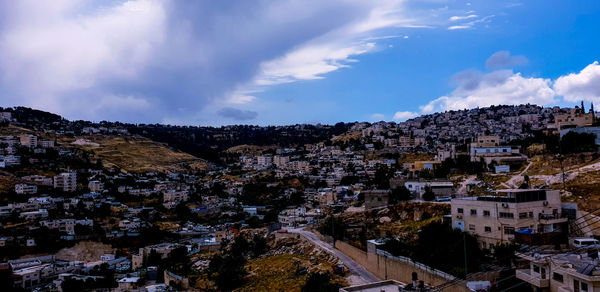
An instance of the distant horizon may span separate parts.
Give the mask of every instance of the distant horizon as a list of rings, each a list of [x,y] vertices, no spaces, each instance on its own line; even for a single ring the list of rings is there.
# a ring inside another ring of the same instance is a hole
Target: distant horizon
[[[449,110],[424,114],[401,121],[390,120],[370,121],[361,121],[357,120],[353,121],[340,121],[332,123],[305,123],[283,124],[267,124],[263,125],[253,124],[234,124],[212,125],[204,125],[182,124],[183,125],[172,124],[141,122],[131,123],[133,122],[125,122],[117,120],[95,120],[75,119],[71,119],[62,115],[41,109],[34,108],[26,106],[8,106],[0,107],[5,109],[10,108],[25,107],[33,110],[37,110],[52,114],[58,115],[62,118],[70,122],[75,122],[79,121],[95,123],[102,123],[102,122],[127,124],[138,125],[155,125],[155,124],[167,126],[184,127],[213,127],[215,128],[233,126],[246,126],[269,127],[280,127],[300,125],[314,125],[333,126],[338,123],[350,124],[351,123],[367,123],[372,124],[381,122],[392,123],[402,123],[419,117],[438,114],[442,114],[446,112],[451,112],[466,111],[474,109],[483,109],[493,107],[513,106],[514,107],[530,105],[531,106],[535,106],[543,108],[552,108],[557,106],[562,109],[569,108],[580,108],[581,103],[571,106],[551,105],[543,106],[535,104],[502,104],[464,109],[453,110]],[[594,103],[584,103],[586,112],[590,110],[589,106]]]
[[[224,3],[209,1],[194,3],[165,0],[122,0],[103,2],[87,0],[63,0],[48,6],[32,0],[0,2],[0,106],[19,104],[57,113],[72,119],[111,120],[182,125],[267,124],[330,123],[352,120],[371,121],[402,121],[419,115],[447,110],[505,104],[567,105],[572,103],[600,101],[600,39],[596,36],[600,23],[600,1],[567,2],[558,0],[456,1],[447,0],[435,1],[396,0],[378,1],[283,1],[254,3],[238,1]]]

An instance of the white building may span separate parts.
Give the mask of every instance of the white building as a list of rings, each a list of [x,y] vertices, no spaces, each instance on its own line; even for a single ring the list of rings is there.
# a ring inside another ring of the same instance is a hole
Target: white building
[[[38,139],[37,136],[33,135],[20,135],[19,137],[21,146],[32,148],[36,147],[38,143]]]
[[[72,192],[76,190],[77,186],[77,174],[74,172],[68,172],[66,173],[61,173],[58,175],[54,176],[54,188],[62,189],[63,191],[68,192]]]
[[[103,191],[104,189],[104,184],[101,182],[96,180],[94,181],[90,181],[88,184],[88,188],[89,188],[91,192],[95,192],[99,193]]]
[[[529,234],[546,234],[566,232],[566,223],[568,219],[561,216],[562,208],[559,190],[542,190],[516,189],[498,191],[497,195],[459,198],[452,199],[451,204],[452,227],[477,235],[482,247],[491,249],[498,244],[514,241],[516,232],[525,230]]]
[[[15,187],[15,192],[18,194],[36,194],[37,192],[37,187],[36,185],[20,184],[16,184]]]
[[[186,191],[182,191],[170,190],[163,193],[163,201],[164,203],[175,202],[186,202],[188,199],[188,192]]]

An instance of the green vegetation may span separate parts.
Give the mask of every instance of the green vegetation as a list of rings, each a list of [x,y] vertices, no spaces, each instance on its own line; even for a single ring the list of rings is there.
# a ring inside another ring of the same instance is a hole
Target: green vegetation
[[[410,257],[414,260],[435,268],[439,269],[458,276],[464,276],[465,272],[470,273],[478,271],[484,259],[484,252],[480,249],[476,238],[469,234],[456,229],[452,229],[444,224],[435,222],[422,228],[418,234],[418,238],[413,242],[408,243],[395,239],[390,239],[384,244],[383,249],[394,255],[398,255]],[[467,266],[465,271],[465,258],[467,261]],[[468,255],[465,257],[465,249]],[[438,240],[441,238],[445,240]]]

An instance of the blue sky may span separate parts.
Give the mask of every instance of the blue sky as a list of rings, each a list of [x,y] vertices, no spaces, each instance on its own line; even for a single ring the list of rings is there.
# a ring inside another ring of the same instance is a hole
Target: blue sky
[[[70,119],[107,120],[198,125],[246,124],[273,125],[300,123],[330,123],[354,121],[402,120],[424,113],[497,104],[535,103],[546,106],[556,105],[571,106],[581,101],[600,102],[600,45],[600,1],[409,1],[393,0],[371,1],[205,1],[191,2],[148,0],[98,2],[81,0],[59,0],[51,7],[43,7],[36,1],[0,1],[0,106],[24,105],[59,113]]]

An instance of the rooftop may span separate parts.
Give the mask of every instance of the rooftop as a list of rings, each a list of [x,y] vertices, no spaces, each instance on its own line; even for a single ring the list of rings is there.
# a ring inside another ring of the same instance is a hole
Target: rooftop
[[[385,280],[387,281],[376,282],[372,283],[341,288],[339,292],[348,292],[352,291],[369,292],[391,292],[402,291],[406,284],[393,280]]]

